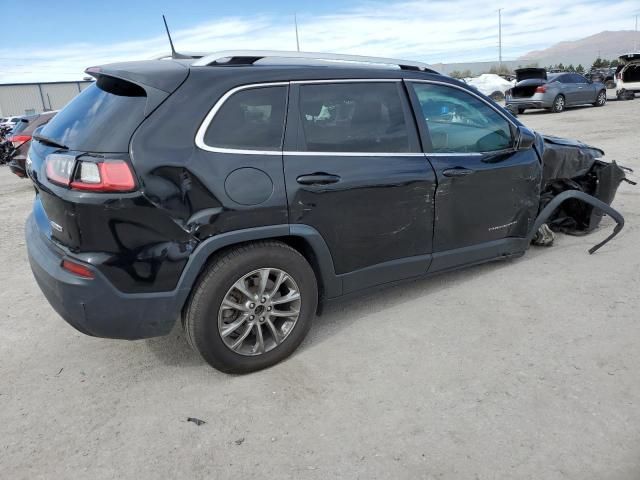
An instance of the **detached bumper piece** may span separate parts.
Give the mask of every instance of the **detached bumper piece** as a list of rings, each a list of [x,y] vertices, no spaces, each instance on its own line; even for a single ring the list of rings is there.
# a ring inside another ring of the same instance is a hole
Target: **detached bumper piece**
[[[534,243],[549,244],[540,241],[541,235],[539,231],[546,226],[553,232],[561,232],[572,235],[585,235],[598,227],[605,213],[615,220],[617,224],[612,234],[603,241],[590,249],[588,253],[593,253],[617,235],[624,225],[624,217],[610,206],[621,182],[625,181],[635,184],[626,178],[625,170],[614,162],[601,161],[604,151],[577,141],[544,136],[543,168],[543,181],[539,213],[529,237]]]

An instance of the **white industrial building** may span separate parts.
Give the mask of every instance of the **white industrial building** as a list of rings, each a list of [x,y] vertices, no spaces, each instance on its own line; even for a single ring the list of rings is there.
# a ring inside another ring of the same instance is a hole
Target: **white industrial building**
[[[63,107],[79,93],[91,83],[90,81],[67,81],[63,82],[23,83],[0,84],[0,117],[19,115],[28,115],[53,110],[57,110]]]

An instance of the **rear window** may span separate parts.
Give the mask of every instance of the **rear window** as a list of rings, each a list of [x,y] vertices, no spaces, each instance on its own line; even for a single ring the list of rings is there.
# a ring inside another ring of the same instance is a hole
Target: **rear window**
[[[22,120],[17,123],[14,127],[11,134],[15,135],[20,133],[27,129],[29,125],[29,121],[25,120]]]
[[[106,76],[100,76],[97,81],[84,90],[76,97],[45,126],[41,134],[67,146],[73,150],[105,153],[110,152],[127,152],[131,136],[144,118],[146,95],[144,89],[132,83]]]

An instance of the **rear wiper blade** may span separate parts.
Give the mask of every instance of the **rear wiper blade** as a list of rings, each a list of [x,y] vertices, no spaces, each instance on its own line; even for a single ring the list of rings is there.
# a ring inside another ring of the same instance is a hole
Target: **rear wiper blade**
[[[51,146],[57,147],[62,149],[69,150],[69,148],[65,145],[59,142],[48,137],[37,134],[36,134],[32,137],[41,142]]]

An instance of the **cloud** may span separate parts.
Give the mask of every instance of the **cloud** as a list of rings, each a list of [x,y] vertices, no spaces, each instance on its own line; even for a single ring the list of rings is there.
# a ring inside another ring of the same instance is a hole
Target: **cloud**
[[[476,0],[436,1],[408,1],[396,2],[361,2],[357,6],[341,10],[329,15],[298,14],[301,50],[321,51],[404,58],[431,62],[491,61],[497,58],[497,10],[506,4],[491,0],[481,5]],[[536,0],[534,4],[503,9],[503,55],[504,59],[515,58],[531,50],[544,48],[560,41],[580,38],[605,30],[631,29],[631,15],[637,8],[636,0],[612,0],[603,8],[592,0],[578,2],[567,0]],[[142,40],[114,42],[108,45],[80,42],[59,47],[14,51],[0,48],[0,83],[38,81],[79,80],[86,67],[110,62],[143,59],[168,51],[166,36],[159,34]],[[230,17],[198,24],[190,28],[172,32],[178,51],[214,51],[230,49],[266,49],[295,50],[295,36],[292,19],[273,15]]]

